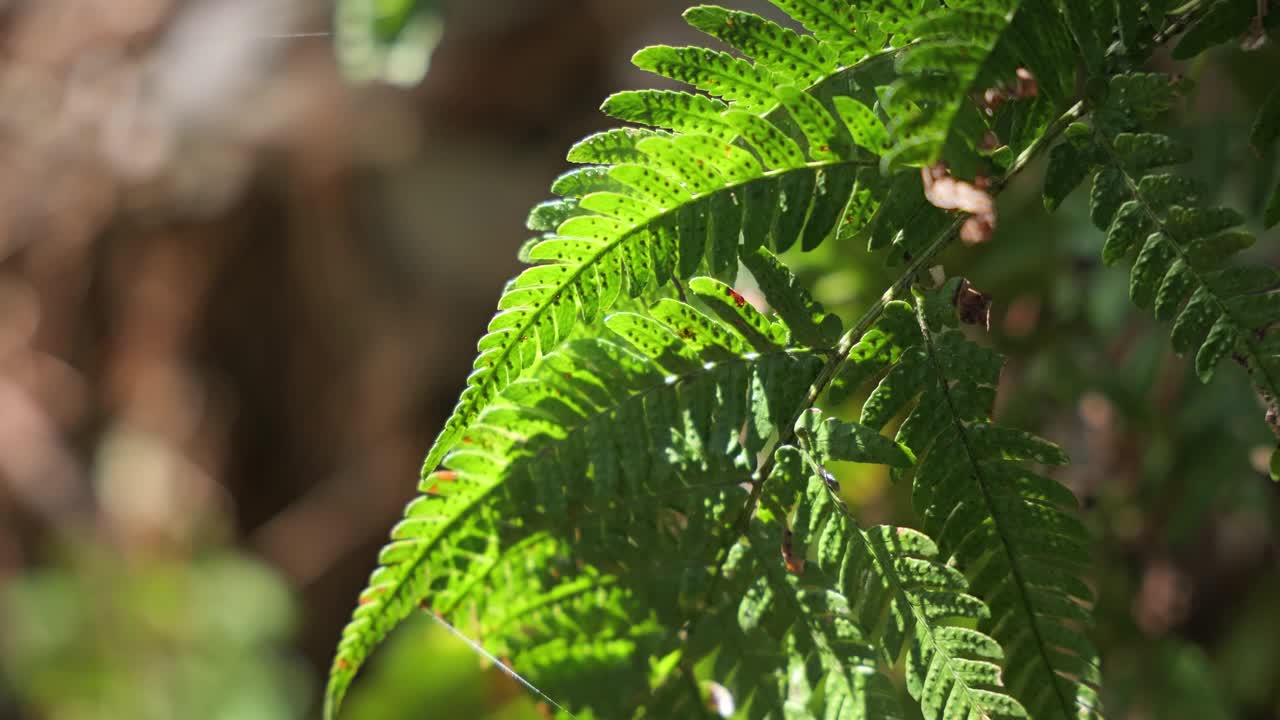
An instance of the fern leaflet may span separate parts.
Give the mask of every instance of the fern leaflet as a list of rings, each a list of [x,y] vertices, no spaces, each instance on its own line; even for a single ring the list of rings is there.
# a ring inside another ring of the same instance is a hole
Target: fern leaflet
[[[578,339],[540,359],[530,378],[510,384],[445,459],[444,468],[429,475],[385,549],[338,650],[328,694],[330,712],[335,711],[355,671],[390,630],[424,602],[434,608],[459,606],[458,596],[476,592],[476,573],[490,573],[502,538],[538,526],[558,528],[582,538],[582,544],[616,563],[651,564],[653,549],[662,545],[663,503],[683,499],[696,505],[686,512],[712,531],[719,530],[703,499],[743,493],[732,473],[745,478],[756,456],[781,423],[788,422],[822,364],[818,351],[765,346],[758,352],[745,335],[681,303],[665,299],[648,315],[617,313],[607,319],[616,339]],[[649,528],[642,554],[627,550],[642,527]],[[758,326],[762,319],[743,306],[740,315]],[[617,522],[628,528],[629,536],[612,532]],[[517,524],[512,507],[528,515]],[[687,536],[678,538],[687,550],[694,540]]]
[[[956,317],[950,303],[960,281],[955,280],[912,306],[893,302],[876,328],[857,345],[836,387],[840,393],[882,377],[863,407],[860,423],[879,429],[910,408],[896,438],[918,456],[920,462],[906,474],[913,478],[913,503],[923,521],[923,529],[936,540],[943,556],[954,556],[970,582],[970,591],[990,604],[991,616],[981,626],[1005,648],[1011,671],[1005,682],[1033,718],[1097,717],[1095,651],[1071,626],[1089,619],[1087,604],[1093,596],[1078,578],[1088,561],[1084,528],[1061,508],[1075,505],[1074,497],[1062,486],[1025,467],[1022,463],[1061,464],[1067,460],[1056,447],[1031,435],[992,424],[989,417],[1001,363],[998,355],[972,344],[953,328]]]
[[[1266,404],[1274,408],[1280,393],[1280,341],[1268,330],[1280,316],[1280,274],[1271,268],[1232,265],[1232,258],[1255,241],[1254,235],[1238,228],[1245,218],[1230,208],[1204,205],[1205,189],[1192,180],[1163,169],[1190,160],[1190,149],[1166,135],[1148,131],[1144,128],[1175,102],[1178,86],[1170,77],[1152,74],[1126,74],[1111,78],[1106,99],[1091,128],[1081,128],[1070,141],[1074,149],[1061,155],[1049,177],[1071,176],[1060,188],[1070,188],[1092,173],[1091,210],[1093,222],[1107,233],[1101,257],[1109,266],[1137,253],[1131,272],[1130,295],[1136,306],[1153,309],[1158,320],[1173,320],[1172,343],[1177,353],[1194,353],[1196,374],[1208,383],[1222,359],[1232,356],[1245,367]]]

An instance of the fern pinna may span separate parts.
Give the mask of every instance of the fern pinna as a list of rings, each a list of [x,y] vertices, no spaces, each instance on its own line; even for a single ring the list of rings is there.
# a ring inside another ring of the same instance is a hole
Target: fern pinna
[[[1249,239],[1230,210],[1202,207],[1193,182],[1154,170],[1185,158],[1176,142],[1147,128],[1173,101],[1177,83],[1135,70],[1155,48],[1186,31],[1178,52],[1195,53],[1235,23],[1231,2],[1187,4],[1022,0],[873,0],[772,0],[804,33],[748,12],[712,6],[690,8],[684,18],[727,49],[650,47],[634,56],[637,66],[703,91],[642,90],[618,93],[604,103],[605,112],[632,125],[588,136],[568,152],[581,167],[562,175],[528,219],[535,236],[519,253],[530,266],[506,287],[458,405],[426,457],[419,495],[396,527],[337,649],[325,709],[333,717],[356,672],[395,625],[420,609],[459,628],[573,717],[913,717],[908,700],[927,718],[1101,718],[1099,655],[1086,637],[1091,611],[1088,538],[1071,493],[1044,474],[1067,459],[1054,444],[991,419],[1002,360],[958,328],[959,279],[940,284],[924,271],[954,238],[984,243],[997,227],[993,196],[1037,157],[1052,147],[1044,198],[1051,209],[1091,174],[1094,219],[1107,230],[1103,258],[1112,263],[1135,251],[1133,299],[1175,322],[1174,347],[1198,350],[1197,367],[1206,380],[1219,360],[1234,353],[1274,404],[1278,347],[1265,330],[1277,316],[1275,271],[1223,266]],[[900,269],[881,297],[849,329],[812,300],[782,254],[813,249],[834,238],[865,240],[869,256]],[[916,527],[861,527],[826,465],[833,461],[880,464],[911,488]],[[772,309],[762,313],[732,286],[748,274]],[[851,397],[866,397],[856,423],[836,416]]]

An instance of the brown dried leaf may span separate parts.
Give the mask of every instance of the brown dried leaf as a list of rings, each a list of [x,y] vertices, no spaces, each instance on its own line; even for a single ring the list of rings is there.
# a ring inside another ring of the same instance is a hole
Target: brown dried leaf
[[[953,300],[959,318],[963,323],[973,325],[982,325],[989,333],[992,302],[991,296],[974,288],[968,280],[964,279],[959,287]]]
[[[1016,70],[1017,84],[1014,92],[1016,97],[1020,99],[1032,98],[1038,96],[1038,84],[1031,72],[1025,68],[1019,68]]]
[[[925,196],[931,204],[941,209],[961,211],[973,215],[961,227],[960,238],[968,245],[975,245],[988,241],[995,229],[997,221],[994,200],[989,192],[975,184],[951,177],[944,163],[938,163],[921,169]],[[984,186],[987,181],[981,181]]]
[[[787,571],[798,576],[804,574],[805,564],[805,559],[795,554],[793,548],[793,531],[789,528],[784,528],[781,552]]]

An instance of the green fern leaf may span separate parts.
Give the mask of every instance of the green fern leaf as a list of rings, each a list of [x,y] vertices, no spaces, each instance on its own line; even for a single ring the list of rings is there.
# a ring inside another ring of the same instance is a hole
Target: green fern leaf
[[[800,34],[754,14],[707,5],[691,8],[685,12],[684,18],[691,26],[733,47],[782,80],[802,88],[810,87],[819,80],[833,73],[837,67],[837,54],[827,45],[818,43],[814,37]]]
[[[831,160],[850,154],[849,143],[834,117],[825,109],[819,101],[794,86],[783,85],[777,87],[776,91],[779,98],[808,141],[809,155],[815,160]]]
[[[692,661],[714,654],[709,676],[729,693],[741,717],[772,716],[784,707],[789,717],[857,718],[894,720],[904,718],[893,687],[877,667],[877,653],[849,609],[849,603],[831,580],[793,566],[789,570],[776,551],[791,542],[779,516],[765,511],[752,524],[746,536],[733,545],[723,566],[724,579],[716,603],[702,613],[686,655]],[[795,485],[791,478],[799,479],[800,456],[792,446],[780,448],[769,484],[778,489]],[[711,638],[708,644],[698,642],[696,638]]]
[[[843,597],[802,581],[787,571],[775,553],[783,541],[783,531],[776,522],[754,523],[749,536],[733,546],[726,569],[731,581],[722,603],[701,620],[706,632],[715,631],[719,651],[710,673],[731,695],[741,717],[768,717],[785,707],[792,716],[901,720],[904,716],[891,683],[876,668],[876,654],[859,628],[848,619]],[[711,649],[698,648],[700,656]]]
[[[557,227],[570,218],[587,213],[587,208],[581,208],[578,198],[571,197],[566,199],[546,201],[535,206],[531,210],[526,223],[528,229],[540,232],[553,232]]]
[[[977,139],[995,133],[1015,154],[1034,144],[1076,93],[1074,71],[1079,43],[1092,68],[1102,61],[1102,47],[1094,32],[1097,21],[1089,15],[1088,0],[1053,3],[1042,0],[977,0],[946,8],[937,8],[914,17],[907,27],[913,42],[905,48],[897,64],[901,75],[884,99],[894,118],[890,126],[896,137],[894,149],[884,156],[883,165],[947,162],[955,175],[970,176],[984,171],[991,163],[983,157],[990,152],[977,147]],[[974,98],[983,99],[979,110]],[[1034,87],[1024,87],[1034,77]]]
[[[864,104],[853,98],[842,96],[833,98],[836,110],[848,129],[855,144],[877,155],[883,154],[889,149],[890,143],[888,131],[883,122],[874,112]]]
[[[1062,107],[1072,104],[1077,92],[1076,83],[1077,49],[1065,13],[1066,4],[1023,0],[1013,18],[1009,31],[1003,34],[1001,41],[1009,56],[1032,73],[1037,85],[1037,100],[1031,103],[1014,103],[1015,118],[1023,116],[1022,124],[1028,128],[1038,128],[1033,132],[1025,130],[1010,134],[1011,138],[1022,137],[1021,141],[1011,144],[1015,148],[1024,148],[1043,132],[1044,126],[1032,119],[1039,115],[1047,115],[1050,122]],[[1018,111],[1025,107],[1025,112]]]
[[[640,90],[615,93],[602,106],[602,111],[619,120],[674,130],[680,132],[708,135],[715,138],[728,141],[736,136],[735,130],[724,121],[722,114],[729,107],[722,102],[700,95],[680,91],[660,90]]]
[[[1141,243],[1155,227],[1139,202],[1130,200],[1124,202],[1116,213],[1108,229],[1102,255],[1104,264],[1110,266],[1119,262]]]
[[[1156,107],[1167,107],[1176,85],[1156,75],[1117,76],[1099,119],[1098,141],[1106,159],[1094,186],[1095,221],[1106,218],[1106,208],[1118,206],[1108,228],[1102,259],[1110,265],[1138,251],[1131,275],[1131,297],[1141,308],[1155,304],[1157,318],[1175,318],[1171,338],[1176,352],[1196,352],[1195,370],[1202,381],[1209,382],[1222,358],[1237,354],[1265,398],[1280,398],[1280,362],[1260,346],[1270,326],[1280,315],[1280,309],[1269,299],[1280,278],[1274,271],[1250,270],[1246,283],[1242,268],[1230,267],[1232,258],[1255,241],[1252,234],[1235,229],[1245,218],[1230,208],[1198,206],[1203,192],[1196,184],[1173,175],[1150,171],[1191,159],[1189,150],[1164,135],[1135,131],[1156,115],[1149,107],[1133,108],[1134,101],[1146,102],[1156,93]]]
[[[775,5],[797,20],[823,44],[839,49],[858,40],[860,30],[865,31],[860,14],[849,4],[841,0],[769,0]]]
[[[545,532],[537,532],[487,556],[480,568],[471,573],[472,582],[448,606],[432,609],[438,617],[457,617],[459,632],[510,667],[541,696],[558,706],[561,699],[570,700],[580,712],[610,717],[624,717],[649,694],[643,659],[663,650],[670,640],[633,592],[617,576],[600,572],[594,566],[574,561],[571,543]]]
[[[358,668],[398,622],[422,606],[454,622],[583,715],[689,717],[705,712],[708,689],[727,688],[747,716],[902,718],[886,673],[903,661],[908,690],[928,717],[1097,717],[1095,653],[1076,628],[1089,620],[1090,591],[1079,578],[1089,557],[1068,491],[1027,468],[1066,462],[1055,445],[990,421],[999,358],[958,333],[945,289],[909,304],[893,300],[957,220],[924,199],[917,170],[880,174],[878,168],[946,159],[962,175],[986,163],[1020,169],[1075,88],[1073,34],[1083,6],[1093,14],[1091,68],[1116,36],[1132,54],[1146,19],[1112,3],[975,0],[944,7],[918,0],[772,0],[813,35],[747,13],[706,5],[686,12],[688,22],[747,56],[697,48],[653,47],[635,55],[637,66],[708,93],[649,90],[619,92],[602,106],[613,117],[648,126],[598,132],[570,150],[570,160],[588,165],[561,176],[527,222],[540,236],[520,251],[532,265],[506,287],[456,411],[427,455],[420,497],[408,506],[343,636],[325,698],[331,717]],[[1280,312],[1277,275],[1225,265],[1251,239],[1231,214],[1198,206],[1202,190],[1156,168],[1186,161],[1186,149],[1144,126],[1173,93],[1159,76],[1125,75],[1098,92],[1095,128],[1083,127],[1055,150],[1044,198],[1053,208],[1096,167],[1091,213],[1108,231],[1107,262],[1138,254],[1130,283],[1134,301],[1174,320],[1174,346],[1197,350],[1198,373],[1254,342],[1257,367],[1280,361],[1259,334]],[[774,253],[816,247],[831,235],[867,237],[868,248],[912,267],[876,307],[880,320],[859,337],[839,340],[841,322],[812,300]],[[856,527],[830,485],[827,460],[878,463],[911,480],[924,531]],[[854,424],[805,413],[834,374],[833,401],[879,378]],[[987,89],[1003,91],[1019,68],[1032,67],[1045,95],[983,113],[970,100]],[[777,316],[757,310],[731,287],[741,262],[751,273]],[[1008,135],[1003,154],[988,161],[974,145],[988,128]],[[894,440],[880,433],[906,414]],[[659,657],[646,676],[636,658]]]
[[[644,156],[636,147],[641,140],[651,137],[668,137],[668,133],[641,128],[616,128],[594,134],[578,142],[570,149],[567,158],[570,162],[601,165],[643,162]]]
[[[774,82],[768,75],[747,61],[729,54],[698,47],[675,48],[667,46],[651,46],[638,52],[632,59],[633,64],[642,69],[693,86],[749,112],[768,112],[778,103],[772,90]]]
[[[1011,670],[1003,680],[1019,701],[1036,718],[1097,717],[1095,652],[1069,626],[1090,618],[1084,604],[1092,600],[1087,588],[1077,578],[1088,562],[1082,526],[1060,508],[1075,506],[1071,492],[1023,466],[1027,462],[1052,465],[1066,462],[1060,450],[1034,436],[990,423],[990,412],[1001,362],[995,353],[972,344],[957,330],[950,300],[955,291],[954,282],[918,301],[916,339],[898,352],[864,406],[861,424],[881,428],[908,407],[912,408],[897,434],[897,440],[920,458],[913,471],[913,503],[944,556],[954,556],[968,579],[970,592],[988,603],[992,615],[980,625],[1005,648]],[[896,305],[896,318],[883,323],[882,336],[890,339],[908,332],[902,305]],[[884,340],[864,354],[869,369],[852,373],[853,378],[885,366]]]
[[[783,324],[771,321],[754,307],[740,294],[731,287],[712,278],[698,277],[689,282],[690,291],[705,301],[709,308],[723,321],[737,331],[756,352],[774,352],[786,346],[789,340],[789,332]]]
[[[475,618],[472,623],[462,626],[493,655],[508,658],[512,667],[549,698],[572,698],[575,706],[603,715],[621,716],[629,712],[647,691],[641,659],[660,646],[661,627],[651,620],[636,621],[645,614],[631,591],[620,585],[617,577],[599,573],[589,565],[577,570],[563,560],[571,550],[562,543],[552,546],[560,554],[509,558],[500,571],[492,574],[487,592],[472,595],[463,615]]]
[[[1058,208],[1066,197],[1088,177],[1092,168],[1088,154],[1077,144],[1067,140],[1054,146],[1050,153],[1049,164],[1044,181],[1043,198],[1045,209],[1052,212]]]
[[[911,452],[866,427],[825,418],[814,412],[802,417],[798,431],[805,450],[782,449],[771,481],[774,500],[784,508],[794,507],[794,519],[790,521],[792,553],[816,560],[796,578],[778,576],[783,564],[773,559],[775,596],[784,596],[779,579],[804,591],[803,597],[822,596],[825,608],[817,615],[844,618],[859,635],[875,641],[882,667],[889,668],[905,656],[909,691],[919,702],[926,718],[961,717],[1027,717],[1021,705],[1003,689],[999,664],[1003,653],[993,639],[968,627],[988,615],[987,607],[968,593],[963,575],[939,561],[937,546],[923,534],[903,528],[877,527],[862,532],[850,520],[843,505],[822,473],[821,464],[829,459],[862,462],[887,461],[897,466],[911,465]],[[816,472],[802,472],[801,456]]]
[[[908,303],[901,301],[890,301],[885,307],[878,322],[863,335],[851,350],[846,362],[832,383],[828,398],[832,403],[841,404],[847,397],[900,360],[904,354],[919,346],[920,336],[914,310]]]
[[[1125,201],[1125,178],[1118,168],[1104,167],[1094,176],[1090,197],[1090,217],[1096,228],[1105,231],[1109,230],[1117,213]]]
[[[761,249],[752,254],[743,256],[742,260],[759,285],[766,298],[790,329],[791,335],[798,342],[813,347],[821,347],[833,345],[842,330],[839,319],[825,312],[821,305],[814,301],[795,276],[768,251]]]
[[[1102,61],[1107,43],[1099,34],[1099,28],[1110,28],[1114,21],[1114,6],[1105,0],[1101,3],[1091,3],[1087,0],[1063,0],[1062,5],[1064,17],[1088,68],[1092,71],[1096,70]]]
[[[676,138],[663,131],[617,130],[591,136],[569,152],[572,159],[611,163],[565,173],[552,187],[557,194],[578,201],[541,206],[530,220],[538,229],[564,218],[544,248],[532,247],[524,255],[544,263],[526,271],[507,288],[495,318],[479,347],[480,355],[458,406],[426,457],[424,473],[435,468],[477,415],[508,384],[521,376],[540,352],[550,352],[580,321],[588,323],[612,305],[624,290],[636,295],[654,282],[662,285],[675,274],[688,278],[707,262],[711,271],[722,276],[734,271],[740,242],[748,253],[768,241],[780,251],[797,242],[810,249],[834,232],[856,187],[858,166],[866,164],[835,131],[836,121],[820,104],[803,94],[788,94],[789,109],[818,141],[811,143],[812,165],[793,139],[760,114],[728,109],[724,103],[699,95],[670,91],[631,91],[617,94],[604,104],[605,110],[623,119],[688,134]],[[760,156],[729,142],[741,133],[743,141]],[[769,34],[772,38],[792,38],[794,31]],[[809,44],[787,39],[798,48]]]
[[[943,150],[957,142],[961,112],[967,107],[969,93],[981,91],[980,84],[996,85],[993,79],[1005,71],[1012,76],[1013,67],[987,68],[987,61],[997,49],[1002,33],[1007,30],[1018,5],[1016,1],[989,0],[960,9],[938,9],[921,17],[910,25],[909,33],[917,39],[917,44],[907,49],[897,64],[902,76],[892,87],[886,101],[889,106],[908,100],[919,106],[919,111],[904,115],[893,122],[890,129],[898,139],[894,150],[884,156],[885,168],[895,161],[928,162],[941,158]]]
[[[552,185],[551,191],[555,194],[564,198],[582,198],[588,195],[599,192],[617,192],[623,190],[627,187],[611,176],[609,168],[601,166],[592,166],[568,171],[557,178]]]
[[[532,515],[525,522],[555,523],[570,516],[571,505],[595,512],[614,507],[641,513],[644,498],[673,498],[673,493],[742,492],[733,479],[699,485],[691,480],[705,474],[713,477],[735,467],[744,475],[779,426],[790,422],[822,364],[817,351],[756,352],[747,337],[681,303],[666,300],[655,307],[651,317],[628,312],[611,315],[606,324],[625,344],[603,339],[575,340],[535,361],[531,377],[510,383],[469,428],[438,470],[422,480],[421,492],[393,533],[340,645],[327,692],[327,712],[332,716],[357,669],[391,629],[424,603],[434,608],[457,607],[459,595],[475,590],[473,577],[494,560],[501,531],[498,504],[523,508]],[[602,553],[623,549],[598,536],[593,546]],[[640,527],[639,517],[627,522],[627,527]]]
[[[904,468],[912,466],[916,458],[909,449],[889,439],[866,425],[845,422],[832,418],[824,418],[818,410],[810,410],[802,416],[796,427],[797,436],[807,449],[819,457],[851,462],[879,464],[891,467]]]
[[[1115,150],[1122,158],[1125,170],[1132,174],[1144,174],[1148,171],[1162,167],[1184,163],[1190,160],[1191,152],[1189,147],[1165,135],[1153,133],[1119,133],[1111,140]]]

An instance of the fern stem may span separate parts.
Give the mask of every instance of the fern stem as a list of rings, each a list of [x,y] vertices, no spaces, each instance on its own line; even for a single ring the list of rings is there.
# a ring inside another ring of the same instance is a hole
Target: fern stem
[[[1153,47],[1161,46],[1186,30],[1205,15],[1213,3],[1209,2],[1200,2],[1189,9],[1184,11],[1177,19],[1170,23],[1167,27],[1152,38]]]

